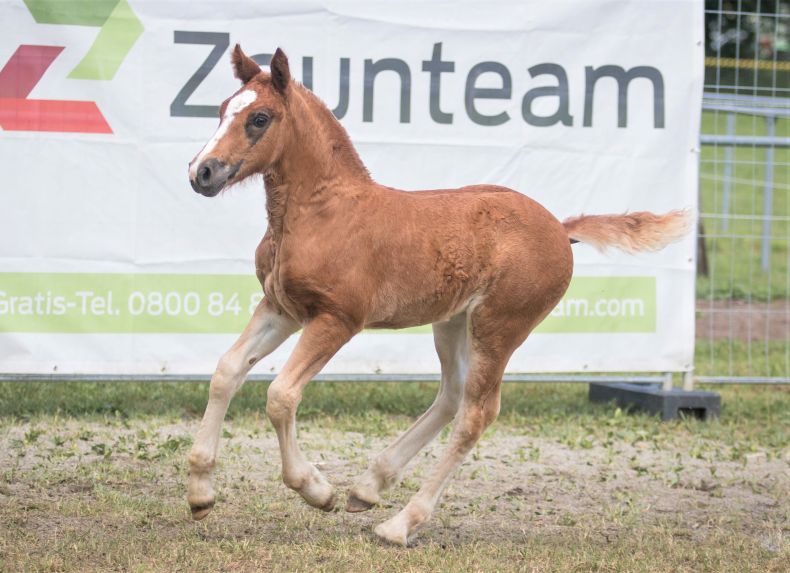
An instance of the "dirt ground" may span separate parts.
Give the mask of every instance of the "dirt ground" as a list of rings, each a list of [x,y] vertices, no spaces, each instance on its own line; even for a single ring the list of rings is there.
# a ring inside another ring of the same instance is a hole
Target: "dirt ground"
[[[790,339],[790,307],[786,301],[775,301],[770,303],[752,302],[737,300],[716,300],[712,301],[698,300],[696,308],[696,338],[707,340],[785,340]]]
[[[91,547],[91,561],[77,561],[76,570],[103,570],[101,555],[110,569],[123,569],[124,546],[138,547],[145,535],[155,536],[166,548],[189,536],[222,546],[255,547],[262,540],[301,546],[348,538],[376,544],[371,528],[396,512],[414,492],[441,452],[443,438],[420,454],[407,472],[401,485],[386,495],[384,505],[361,515],[342,512],[346,492],[366,466],[369,458],[395,437],[385,430],[372,437],[359,431],[326,427],[316,420],[302,424],[300,443],[340,493],[337,510],[327,514],[309,508],[280,482],[278,440],[264,421],[227,423],[215,482],[219,496],[215,511],[202,523],[192,524],[185,500],[186,455],[196,422],[154,420],[140,421],[83,422],[68,420],[14,424],[0,440],[0,520],[6,533],[0,533],[0,557],[5,555],[7,571],[45,564],[54,571],[74,568],[70,547]],[[696,440],[660,441],[638,433],[634,439],[578,440],[572,446],[557,438],[539,438],[513,427],[496,427],[487,433],[453,480],[431,521],[413,540],[410,546],[475,546],[480,543],[520,544],[536,535],[561,540],[571,533],[601,546],[634,535],[660,531],[675,543],[705,543],[719,535],[739,535],[769,555],[786,555],[790,550],[790,451],[768,453],[758,448],[745,456],[734,456],[729,445]]]

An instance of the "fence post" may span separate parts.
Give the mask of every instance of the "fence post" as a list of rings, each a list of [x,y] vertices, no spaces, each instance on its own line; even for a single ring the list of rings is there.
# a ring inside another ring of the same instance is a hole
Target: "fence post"
[[[771,220],[773,208],[773,176],[774,150],[773,146],[766,147],[765,157],[765,161],[763,209],[763,231],[761,257],[761,268],[763,272],[768,271],[770,263],[771,241]],[[772,138],[775,134],[776,117],[771,115],[765,116],[767,136]]]
[[[682,382],[684,391],[694,391],[694,379],[693,370],[689,370],[682,373],[683,382]]]
[[[732,170],[732,164],[734,149],[733,145],[727,145],[724,150],[724,155],[722,213],[723,216],[721,225],[722,231],[727,231],[729,227],[729,216]],[[727,113],[726,134],[730,138],[735,134],[736,120],[736,113]]]

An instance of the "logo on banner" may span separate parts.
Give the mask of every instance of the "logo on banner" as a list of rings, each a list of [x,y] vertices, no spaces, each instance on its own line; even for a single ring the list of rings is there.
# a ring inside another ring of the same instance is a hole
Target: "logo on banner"
[[[10,131],[37,131],[93,133],[112,133],[112,129],[94,101],[71,100],[31,99],[27,97],[65,47],[61,46],[23,44],[19,46],[0,72],[0,128]],[[126,0],[89,0],[77,3],[69,3],[67,7],[59,0],[24,0],[25,4],[36,22],[40,24],[73,25],[100,27],[97,37],[89,51],[69,74],[67,78],[83,80],[111,80],[126,56],[142,33],[143,27]]]

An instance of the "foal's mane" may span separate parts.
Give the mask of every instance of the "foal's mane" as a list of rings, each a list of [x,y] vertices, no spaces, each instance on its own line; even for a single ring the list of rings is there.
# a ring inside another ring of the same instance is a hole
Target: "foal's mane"
[[[327,162],[332,162],[343,169],[347,174],[370,181],[371,179],[369,172],[356,151],[346,130],[322,100],[310,90],[297,81],[291,81],[292,93],[304,109],[298,110],[291,106],[291,115],[296,125],[300,123],[306,123],[305,129],[306,133],[299,134],[301,140],[313,144],[314,152],[321,157],[315,158]]]

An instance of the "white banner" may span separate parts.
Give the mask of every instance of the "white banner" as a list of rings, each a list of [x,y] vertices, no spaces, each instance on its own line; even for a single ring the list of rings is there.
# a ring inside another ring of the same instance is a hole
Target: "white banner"
[[[450,188],[479,182],[508,186],[537,199],[560,219],[573,215],[696,208],[698,144],[703,70],[703,7],[701,1],[419,2],[201,2],[100,0],[67,6],[56,0],[0,0],[0,155],[3,159],[2,208],[0,212],[0,368],[3,372],[141,374],[209,372],[240,331],[261,294],[254,275],[253,252],[266,227],[265,198],[260,181],[242,185],[211,200],[194,193],[187,182],[187,163],[215,132],[218,104],[238,88],[229,64],[229,49],[236,42],[263,64],[279,45],[288,54],[293,75],[315,91],[340,118],[377,182],[406,189]],[[658,253],[633,256],[575,245],[575,276],[566,298],[510,360],[510,372],[590,371],[678,371],[692,368],[694,341],[694,236]],[[418,373],[439,371],[429,326],[398,332],[365,331],[340,351],[324,371],[343,373]],[[255,368],[258,373],[279,370],[295,341],[295,336]]]

